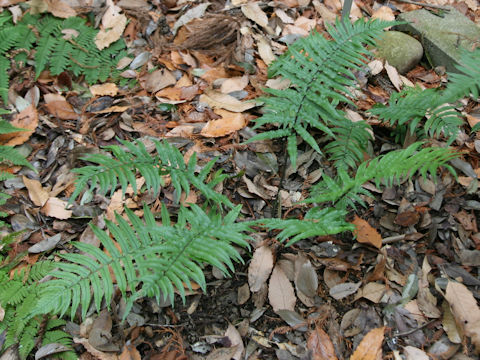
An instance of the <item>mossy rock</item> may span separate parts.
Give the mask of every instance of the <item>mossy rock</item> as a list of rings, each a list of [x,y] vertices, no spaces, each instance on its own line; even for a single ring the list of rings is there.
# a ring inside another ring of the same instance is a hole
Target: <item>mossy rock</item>
[[[405,73],[412,69],[419,62],[423,55],[423,47],[421,43],[413,37],[401,32],[395,31],[388,31],[383,34],[381,38],[377,42],[377,53],[380,58],[387,60],[389,64],[393,66],[401,73]]]

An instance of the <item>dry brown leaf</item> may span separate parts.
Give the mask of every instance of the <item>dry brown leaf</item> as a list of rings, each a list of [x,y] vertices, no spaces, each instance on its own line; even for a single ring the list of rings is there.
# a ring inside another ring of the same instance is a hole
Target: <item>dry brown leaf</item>
[[[237,346],[231,346],[233,347],[229,347],[219,348],[214,350],[204,359],[207,360],[231,360],[232,356],[234,356],[235,355],[237,350]]]
[[[388,61],[386,61],[384,66],[388,76],[395,88],[399,91],[401,91],[401,89],[403,82],[396,68],[390,65],[389,65]]]
[[[276,60],[276,58],[270,45],[267,41],[263,36],[259,37],[258,36],[257,43],[258,51],[261,58],[265,63],[266,65],[270,65],[272,62]]]
[[[166,69],[158,70],[151,73],[149,73],[144,76],[140,78],[140,82],[146,91],[149,92],[154,93],[160,90],[176,83],[176,79],[174,75],[170,71]]]
[[[230,323],[225,333],[225,336],[229,338],[232,345],[236,347],[236,351],[232,357],[234,360],[238,360],[243,359],[245,348],[243,343],[242,338],[236,327],[231,324]]]
[[[272,270],[274,260],[272,251],[268,246],[263,246],[256,249],[254,253],[248,269],[248,283],[250,287],[250,292],[257,292],[261,289],[262,285],[266,282]]]
[[[307,348],[312,351],[313,360],[335,360],[337,359],[332,341],[326,332],[320,328],[321,327],[316,326],[315,330],[311,332],[307,341]]]
[[[273,35],[274,31],[269,27],[268,22],[268,18],[264,11],[260,7],[258,2],[248,2],[248,4],[242,5],[241,10],[244,15],[249,19],[253,21],[265,29],[269,34]]]
[[[252,101],[248,102],[243,102],[230,95],[219,92],[209,89],[207,89],[204,94],[201,95],[199,101],[206,103],[214,109],[223,109],[228,110],[234,112],[243,112],[247,110],[256,106],[256,103]]]
[[[381,327],[373,329],[364,336],[360,343],[351,357],[350,360],[375,360],[382,359],[382,345],[384,337],[384,333],[385,327]]]
[[[373,19],[379,19],[387,21],[393,21],[395,20],[395,16],[392,9],[390,7],[386,6],[381,6],[375,11],[374,12],[371,17]]]
[[[32,104],[14,116],[13,120],[9,123],[16,127],[25,129],[30,131],[22,131],[5,134],[0,134],[0,145],[13,146],[20,145],[26,142],[30,137],[32,135],[38,124],[38,114],[36,109]]]
[[[417,298],[418,307],[426,317],[431,318],[440,318],[441,314],[440,310],[437,306],[437,300],[435,296],[433,296],[429,289],[428,275],[431,270],[427,257],[424,257],[421,273],[418,282],[418,286],[419,288]]]
[[[45,205],[45,204],[49,198],[49,192],[44,189],[39,181],[30,179],[25,176],[23,176],[23,182],[25,185],[28,191],[29,196],[33,203],[37,206],[41,206]]]
[[[356,298],[358,298],[362,297],[367,299],[373,302],[374,303],[379,303],[386,291],[386,287],[385,284],[382,284],[374,282],[369,282],[371,283],[366,284],[356,296]]]
[[[289,310],[294,311],[296,300],[293,287],[292,285],[283,271],[280,266],[275,266],[271,275],[269,284],[268,295],[269,301],[272,307],[274,312],[281,310]]]
[[[124,14],[120,14],[121,8],[115,5],[112,0],[106,0],[107,9],[105,13],[102,18],[102,23],[101,30],[97,34],[95,39],[95,43],[98,49],[101,50],[107,47],[114,42],[118,40],[121,36],[125,28],[127,23],[127,19]]]
[[[119,356],[119,360],[141,360],[141,355],[134,345],[132,344],[128,344],[130,345],[125,344],[122,352]]]
[[[52,115],[62,120],[74,120],[78,119],[79,115],[74,110],[71,104],[64,100],[62,101],[52,101],[45,104],[47,111]]]
[[[475,299],[472,294],[465,285],[450,280],[447,285],[445,297],[448,302],[449,302],[452,312],[459,327],[463,329],[464,334],[468,337],[470,337],[472,342],[475,346],[477,353],[480,353],[480,310]]]
[[[115,218],[115,212],[119,213],[120,214],[122,213],[124,208],[124,204],[123,193],[121,189],[118,189],[111,197],[111,199],[106,211],[106,218],[109,220],[113,221]]]
[[[244,89],[248,84],[249,83],[249,79],[248,75],[243,75],[245,76],[234,77],[226,79],[222,84],[220,88],[220,92],[226,94],[236,91],[240,91]]]
[[[208,121],[206,125],[201,131],[201,135],[205,137],[221,137],[232,133],[241,129],[245,127],[246,123],[243,113],[235,113],[220,109],[218,109],[214,112],[223,118]]]
[[[378,231],[374,228],[366,221],[362,219],[356,215],[352,223],[356,228],[354,232],[357,241],[361,243],[365,243],[370,244],[380,249],[382,245],[382,238]]]
[[[61,0],[44,0],[48,7],[48,12],[52,13],[55,16],[61,18],[67,18],[71,17],[76,16],[76,11],[68,5],[68,4]]]
[[[90,92],[91,92],[93,96],[116,96],[118,92],[118,88],[116,84],[112,83],[106,83],[102,84],[94,85],[90,86]]]
[[[406,346],[404,349],[404,354],[406,358],[406,360],[428,360],[430,359],[428,355],[422,350],[418,348],[411,346]]]
[[[115,354],[110,353],[106,352],[103,352],[96,349],[91,345],[90,344],[87,338],[82,338],[74,337],[73,340],[74,343],[83,345],[89,354],[100,360],[117,360],[120,358]]]
[[[72,215],[72,211],[66,209],[68,202],[55,197],[50,197],[45,204],[41,210],[44,215],[52,217],[59,219],[69,219]]]

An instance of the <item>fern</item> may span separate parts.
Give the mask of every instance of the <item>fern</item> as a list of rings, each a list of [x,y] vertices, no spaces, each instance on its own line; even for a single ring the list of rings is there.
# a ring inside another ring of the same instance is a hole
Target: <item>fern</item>
[[[28,59],[27,54],[33,48],[35,52],[35,70],[37,78],[43,70],[49,69],[52,75],[57,75],[67,70],[77,76],[84,75],[86,81],[90,84],[100,81],[104,81],[110,76],[116,78],[120,72],[115,68],[119,60],[127,55],[125,43],[122,39],[115,42],[108,48],[101,51],[97,49],[94,40],[98,31],[86,25],[86,20],[76,17],[72,17],[62,20],[49,15],[41,16],[26,14],[21,20],[14,24],[11,16],[5,12],[0,15],[0,95],[6,104],[8,97],[8,75],[7,70],[10,66],[10,52],[17,50],[23,50],[14,56],[15,61],[20,61],[24,62]]]
[[[164,184],[163,176],[169,175],[173,186],[176,191],[176,202],[179,202],[182,191],[188,195],[191,185],[198,189],[207,199],[217,204],[224,204],[232,208],[233,206],[229,199],[223,195],[216,192],[213,187],[224,179],[226,175],[218,173],[210,183],[205,184],[205,180],[216,160],[211,160],[198,175],[195,175],[197,165],[195,153],[190,159],[186,166],[183,157],[179,150],[165,141],[161,142],[153,139],[155,145],[156,153],[153,157],[140,140],[134,143],[118,140],[125,148],[115,145],[104,147],[114,156],[112,157],[102,154],[87,155],[83,160],[97,164],[73,170],[78,176],[75,190],[71,197],[71,201],[75,200],[87,184],[91,182],[89,191],[93,191],[96,186],[101,194],[105,194],[109,191],[112,196],[119,182],[124,195],[128,185],[132,186],[135,193],[139,190],[136,185],[136,172],[144,177],[146,188],[153,190],[156,196]]]
[[[420,149],[421,143],[414,143],[405,149],[393,151],[387,154],[362,163],[358,168],[354,177],[350,176],[345,170],[339,169],[337,178],[335,179],[323,174],[322,180],[311,189],[311,196],[304,201],[307,203],[321,203],[330,202],[334,203],[337,209],[345,209],[350,206],[355,208],[355,203],[365,204],[360,195],[373,196],[370,192],[362,187],[368,181],[374,180],[378,188],[382,181],[388,186],[393,185],[394,181],[406,176],[412,177],[418,171],[424,178],[428,174],[434,176],[440,166],[445,166],[453,175],[455,173],[452,167],[448,165],[448,161],[459,155],[447,148],[426,148]]]
[[[125,209],[131,225],[117,213],[116,218],[117,224],[107,220],[107,228],[117,241],[118,249],[108,233],[92,225],[93,231],[103,245],[105,252],[89,244],[75,243],[75,247],[89,256],[78,254],[67,254],[61,255],[67,262],[57,263],[58,269],[50,273],[55,279],[43,284],[41,296],[37,308],[38,312],[51,311],[62,315],[69,310],[72,318],[80,305],[83,318],[90,305],[92,294],[96,308],[100,310],[103,298],[109,306],[114,290],[112,275],[116,280],[116,284],[130,308],[134,300],[142,296],[151,296],[169,298],[173,304],[174,290],[178,291],[184,301],[185,299],[184,285],[191,288],[190,281],[195,281],[204,291],[206,286],[201,264],[206,263],[216,266],[224,272],[233,271],[233,261],[243,261],[233,245],[248,247],[245,233],[250,230],[247,224],[235,223],[240,210],[239,206],[232,210],[224,218],[214,213],[206,213],[195,205],[191,205],[191,209],[180,208],[177,222],[173,224],[164,206],[162,213],[162,225],[157,225],[153,214],[146,206],[144,210],[145,223],[129,209]],[[131,295],[127,297],[127,291],[131,291]]]
[[[449,81],[445,90],[441,91],[430,89],[423,90],[419,87],[409,88],[399,93],[392,94],[388,106],[378,104],[368,111],[379,117],[382,121],[400,125],[408,124],[412,134],[417,130],[422,120],[427,118],[423,125],[423,131],[431,137],[437,137],[442,133],[448,138],[450,143],[455,139],[463,122],[459,114],[450,103],[454,103],[461,98],[471,94],[475,97],[479,97],[480,81],[480,71],[477,66],[480,58],[480,48],[471,52],[464,50],[461,56],[461,65],[456,67],[462,72],[448,74]]]
[[[19,354],[22,359],[26,359],[35,346],[35,339],[40,329],[43,317],[32,316],[32,309],[34,309],[38,300],[38,281],[47,275],[53,268],[53,263],[49,261],[39,262],[32,266],[14,272],[13,278],[10,278],[7,271],[0,269],[0,304],[5,310],[4,320],[0,322],[0,333],[6,331],[5,342],[0,349],[4,350],[14,344],[19,344]],[[43,343],[58,342],[55,340],[62,340],[62,344],[66,346],[71,345],[70,335],[56,328],[65,324],[64,321],[57,321],[51,318],[47,323]],[[70,353],[70,359],[73,351],[61,353],[64,354]]]
[[[364,65],[365,56],[370,54],[364,45],[374,45],[374,39],[380,35],[384,28],[392,24],[382,21],[369,21],[359,20],[353,24],[337,22],[335,27],[328,26],[328,32],[333,40],[328,42],[320,33],[314,33],[295,42],[269,69],[269,76],[282,76],[292,83],[293,87],[283,90],[265,89],[266,93],[272,96],[262,98],[265,104],[264,115],[256,120],[255,128],[269,124],[277,128],[252,137],[248,142],[286,137],[288,154],[293,167],[295,167],[297,154],[297,144],[296,135],[300,137],[317,152],[321,153],[320,148],[308,129],[315,128],[326,134],[333,143],[328,149],[338,167],[353,166],[355,161],[361,160],[360,154],[365,150],[370,136],[366,130],[368,124],[354,125],[359,131],[355,135],[355,141],[346,146],[353,133],[343,112],[337,109],[337,105],[342,102],[355,106],[349,98],[353,96],[347,88],[355,84],[355,77],[351,69],[358,69]],[[333,132],[331,127],[344,128]]]

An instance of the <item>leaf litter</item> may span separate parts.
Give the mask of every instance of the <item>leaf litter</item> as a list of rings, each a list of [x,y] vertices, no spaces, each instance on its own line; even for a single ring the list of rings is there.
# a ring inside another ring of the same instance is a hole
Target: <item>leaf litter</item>
[[[205,270],[210,285],[205,296],[194,289],[184,305],[142,300],[127,321],[130,327],[120,336],[118,311],[100,315],[111,318],[101,325],[97,314],[82,323],[74,341],[85,355],[104,359],[149,357],[153,359],[187,357],[218,359],[262,358],[371,359],[386,357],[424,358],[430,354],[448,359],[465,351],[473,360],[480,347],[478,276],[480,240],[478,229],[478,139],[466,138],[463,143],[464,157],[451,162],[461,173],[458,182],[447,174],[435,179],[418,179],[395,185],[395,189],[378,188],[367,209],[361,209],[349,220],[357,226],[356,238],[345,236],[307,239],[288,249],[277,243],[274,234],[259,234],[256,249],[232,278],[216,278],[210,269]],[[95,195],[88,205],[66,204],[73,189],[73,179],[67,176],[73,168],[83,165],[81,158],[86,153],[99,151],[99,147],[116,143],[115,138],[131,139],[143,136],[167,137],[186,153],[195,147],[202,162],[219,156],[218,166],[231,175],[246,174],[221,183],[218,190],[242,203],[245,217],[270,217],[270,204],[278,193],[279,143],[268,141],[246,146],[241,143],[254,134],[248,123],[262,111],[256,101],[265,87],[285,88],[290,85],[281,79],[267,79],[267,67],[292,41],[314,29],[321,31],[341,13],[341,0],[309,1],[286,0],[269,3],[241,1],[186,2],[180,1],[121,1],[92,6],[93,14],[101,25],[96,45],[101,48],[126,35],[131,55],[119,64],[124,79],[139,79],[137,85],[128,89],[112,82],[87,87],[80,79],[42,74],[34,86],[26,71],[23,83],[16,84],[10,95],[12,114],[5,117],[11,124],[29,131],[0,135],[2,145],[22,147],[40,174],[21,170],[19,180],[6,181],[3,188],[13,197],[4,207],[13,228],[30,230],[11,248],[11,257],[28,251],[47,255],[74,240],[100,245],[87,224],[91,218],[103,229],[103,213],[111,218],[126,204],[140,214],[142,202],[159,207],[159,198],[129,194],[126,199],[114,195],[111,199]],[[385,102],[392,87],[400,89],[410,83],[425,86],[445,80],[420,66],[404,79],[389,65],[373,61],[369,64],[375,77],[364,90],[355,117],[376,102]],[[287,190],[280,191],[286,209],[299,216],[298,200],[320,175],[325,162],[300,149],[298,169],[290,169]],[[355,2],[351,19],[361,16],[387,18],[413,9],[416,5],[393,1],[388,7],[375,1],[364,0]],[[85,12],[72,1],[47,1],[44,10],[62,18]],[[478,18],[478,9],[472,1],[451,2],[472,17]],[[167,182],[161,190],[160,199],[174,199],[174,192]],[[103,335],[112,338],[119,355],[102,346]],[[471,128],[477,122],[471,102],[467,119]],[[38,355],[55,353],[56,349],[40,348]],[[0,3],[13,12],[14,1]],[[59,86],[74,82],[76,91]],[[189,202],[199,202],[192,191]],[[378,149],[385,145],[377,138]],[[441,5],[449,1],[429,1]]]

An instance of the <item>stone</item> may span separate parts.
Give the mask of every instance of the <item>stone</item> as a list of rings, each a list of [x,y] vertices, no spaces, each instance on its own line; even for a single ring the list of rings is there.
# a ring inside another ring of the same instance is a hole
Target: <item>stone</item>
[[[423,48],[420,42],[413,37],[404,33],[397,31],[388,31],[383,34],[381,38],[377,42],[377,53],[380,58],[387,60],[389,64],[395,67],[399,73],[405,73],[412,69],[419,62],[423,55]]]
[[[433,67],[444,66],[448,72],[460,72],[456,69],[455,65],[459,64],[462,47],[470,51],[480,42],[480,28],[461,13],[451,6],[448,11],[438,15],[424,9],[409,12],[399,15],[397,20],[402,21],[406,21],[409,23],[396,26],[395,29],[406,32],[417,37],[422,43],[424,47],[426,56]]]

